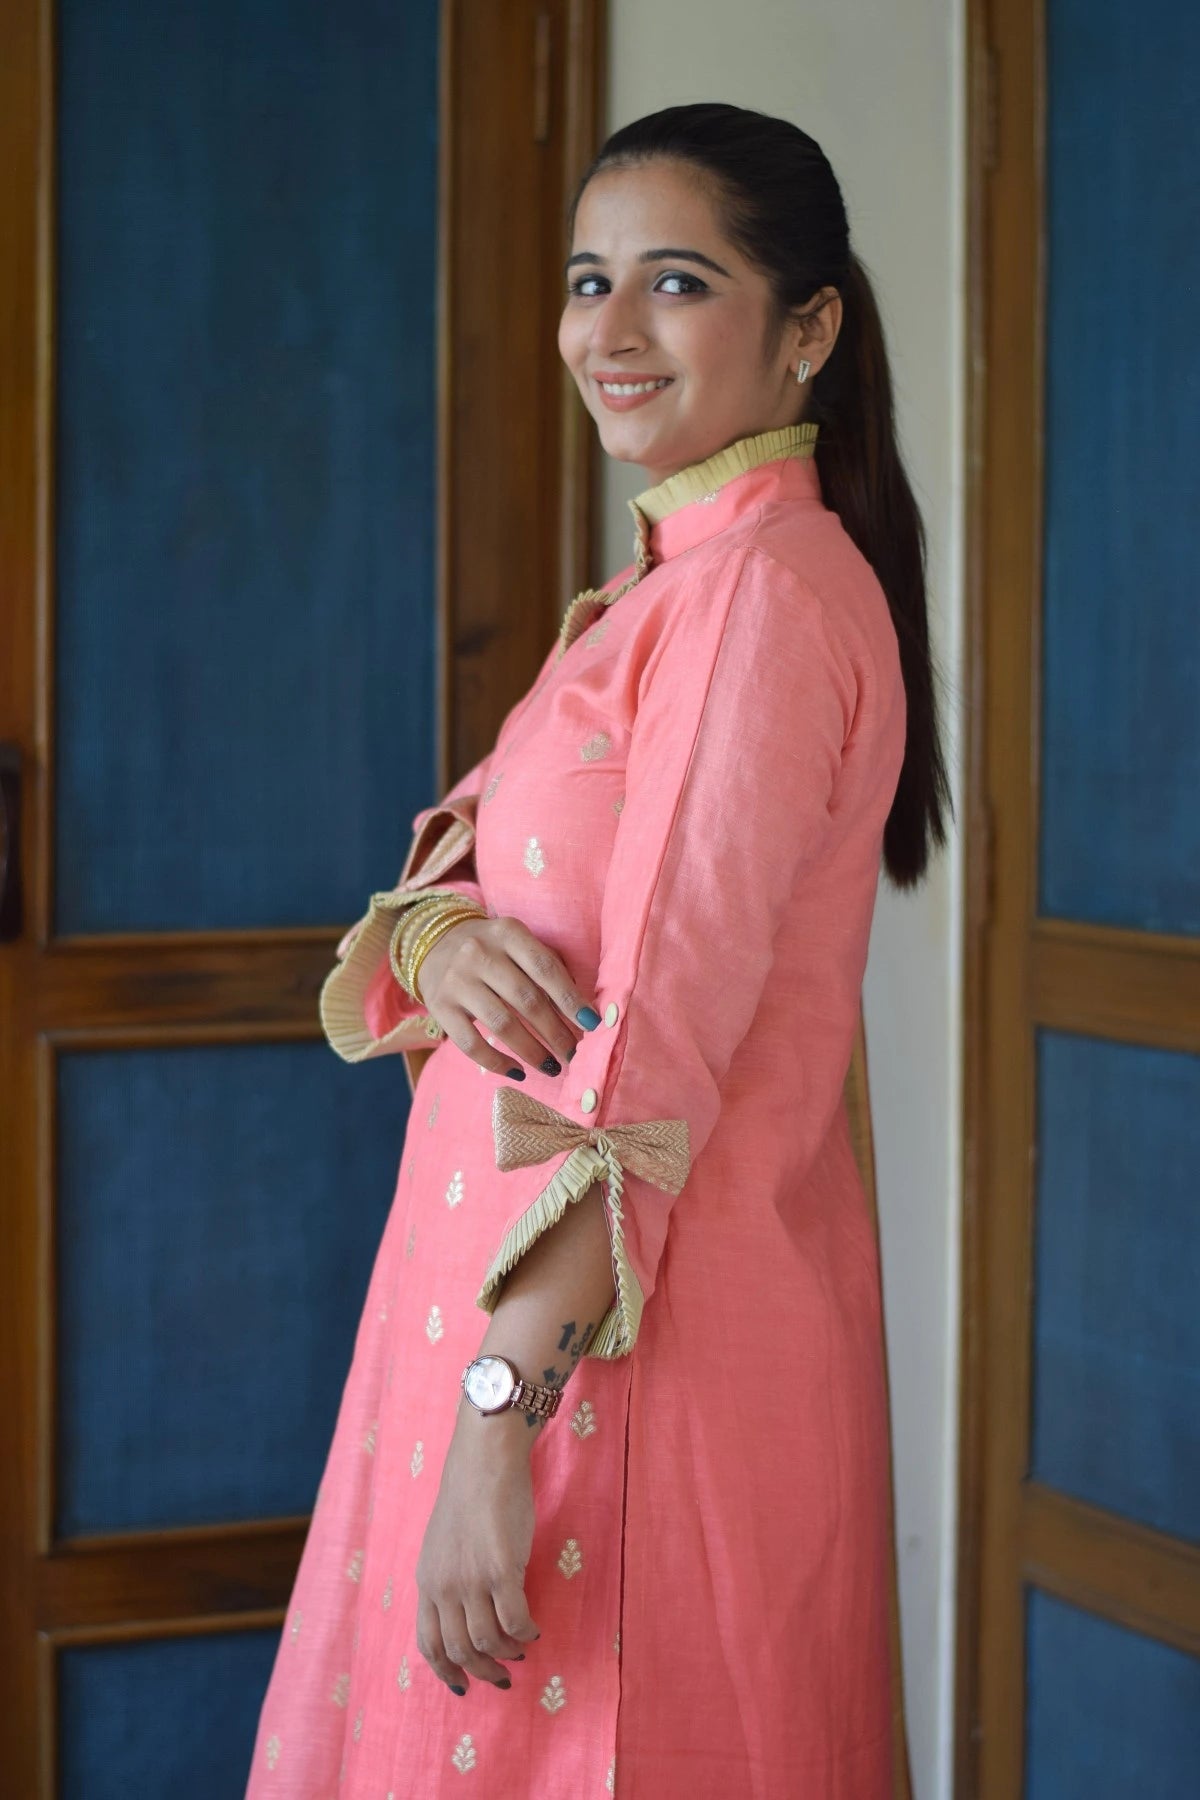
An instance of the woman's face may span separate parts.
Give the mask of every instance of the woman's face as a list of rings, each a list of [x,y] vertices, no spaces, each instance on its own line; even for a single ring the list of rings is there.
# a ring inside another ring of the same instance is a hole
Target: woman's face
[[[741,438],[800,421],[809,388],[794,379],[801,354],[810,358],[814,375],[833,347],[842,307],[836,296],[816,316],[806,344],[802,325],[791,322],[776,344],[768,342],[771,296],[766,277],[749,265],[722,233],[705,184],[690,166],[661,158],[641,167],[604,171],[589,182],[580,199],[566,277],[569,287],[558,335],[559,349],[598,428],[603,448],[614,459],[643,465],[652,485]],[[652,390],[630,397],[606,394],[602,384],[610,379],[622,385],[661,382]]]

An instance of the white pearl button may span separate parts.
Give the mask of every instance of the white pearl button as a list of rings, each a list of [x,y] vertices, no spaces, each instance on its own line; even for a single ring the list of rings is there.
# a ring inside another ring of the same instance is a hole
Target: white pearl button
[[[604,1017],[604,1023],[610,1027],[616,1023],[619,1016],[619,1009],[616,1003],[609,1003],[605,1010]]]
[[[584,1090],[580,1100],[581,1109],[585,1112],[590,1112],[594,1110],[597,1104],[597,1091],[590,1087]]]

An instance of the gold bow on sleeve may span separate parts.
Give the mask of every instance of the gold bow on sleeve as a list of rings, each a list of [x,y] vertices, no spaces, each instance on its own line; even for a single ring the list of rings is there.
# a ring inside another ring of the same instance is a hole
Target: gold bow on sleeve
[[[496,1166],[503,1171],[538,1163],[584,1144],[594,1147],[609,1165],[627,1170],[676,1196],[681,1192],[690,1168],[689,1132],[686,1119],[651,1120],[623,1125],[585,1127],[514,1087],[497,1087],[492,1100]]]

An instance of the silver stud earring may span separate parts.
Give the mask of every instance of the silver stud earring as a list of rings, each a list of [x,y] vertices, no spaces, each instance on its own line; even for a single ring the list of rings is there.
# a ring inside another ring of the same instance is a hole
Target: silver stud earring
[[[806,359],[802,359],[796,374],[797,382],[803,383],[808,377],[811,367],[811,363]]]

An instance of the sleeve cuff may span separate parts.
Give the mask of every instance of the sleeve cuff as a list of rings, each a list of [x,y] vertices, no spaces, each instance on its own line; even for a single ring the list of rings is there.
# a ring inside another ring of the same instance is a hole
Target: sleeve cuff
[[[369,912],[343,943],[341,959],[323,983],[319,1005],[321,1024],[329,1044],[346,1063],[357,1063],[382,1055],[429,1046],[445,1035],[440,1024],[395,984],[407,1012],[391,1029],[376,1037],[369,1028],[367,1016],[368,993],[382,963],[390,969],[390,948],[393,935],[404,909],[434,896],[473,898],[484,904],[478,885],[465,883],[446,888],[424,887],[407,893],[394,890],[372,896]]]
[[[430,1048],[445,1035],[440,1025],[396,984],[396,992],[405,1014],[391,1029],[377,1035],[369,1029],[367,1001],[370,988],[383,963],[390,967],[390,944],[400,916],[409,905],[438,895],[470,898],[486,909],[482,888],[474,878],[475,819],[478,795],[466,794],[424,810],[414,819],[414,834],[395,888],[372,896],[367,914],[348,930],[337,947],[338,962],[322,986],[319,1005],[322,1028],[331,1047],[347,1063],[358,1063],[380,1055]],[[415,1088],[416,1070],[406,1059],[410,1088]]]
[[[498,1302],[504,1277],[541,1234],[559,1220],[570,1203],[579,1201],[597,1181],[601,1182],[612,1253],[615,1298],[583,1354],[608,1361],[629,1354],[637,1340],[644,1304],[644,1291],[626,1246],[622,1205],[625,1168],[675,1195],[682,1189],[690,1164],[688,1124],[684,1119],[657,1120],[622,1126],[582,1128],[565,1116],[513,1088],[497,1088],[493,1098],[493,1125],[497,1168],[509,1169],[547,1160],[559,1147],[568,1147],[568,1154],[527,1208],[510,1225],[486,1272],[475,1303],[490,1315]]]

